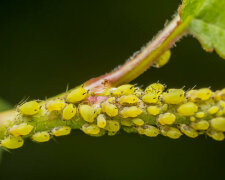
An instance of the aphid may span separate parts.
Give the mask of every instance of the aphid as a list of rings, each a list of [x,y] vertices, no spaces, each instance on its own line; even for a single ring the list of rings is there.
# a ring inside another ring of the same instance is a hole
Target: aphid
[[[159,133],[158,127],[157,129],[156,127],[149,125],[148,125],[144,127],[143,134],[144,134],[149,137],[156,137]]]
[[[82,86],[80,86],[76,88],[69,93],[67,97],[67,102],[71,103],[75,103],[79,102],[83,100],[88,96],[88,91]]]
[[[190,119],[190,121],[194,122],[195,120],[196,122],[196,118],[193,116],[191,116]]]
[[[195,116],[198,118],[204,118],[205,117],[205,113],[203,112],[197,112]]]
[[[218,117],[211,120],[211,127],[214,129],[218,131],[222,131],[225,132],[225,118],[223,117]]]
[[[109,131],[115,132],[119,131],[120,127],[120,126],[119,122],[118,122],[114,120],[108,120],[106,125],[105,129]]]
[[[223,108],[225,108],[225,101],[222,101],[222,99],[219,103],[219,105]]]
[[[134,118],[133,120],[132,118],[132,121],[135,125],[140,126],[144,125],[144,121],[142,119],[138,118]]]
[[[168,104],[178,104],[183,103],[185,99],[184,92],[182,89],[169,89],[168,92],[163,93],[163,101]]]
[[[35,133],[32,137],[32,140],[38,142],[46,142],[50,140],[50,136],[48,132],[44,131],[43,132],[39,132]]]
[[[72,129],[68,126],[61,126],[63,127],[58,127],[54,128],[51,132],[52,135],[57,136],[62,136],[70,134],[71,130]]]
[[[131,121],[127,119],[123,119],[120,121],[121,125],[130,127],[131,126],[133,125],[132,121]]]
[[[97,116],[97,126],[101,128],[105,128],[106,124],[106,119],[104,115],[102,114],[101,114]]]
[[[178,139],[182,134],[177,128],[166,126],[162,127],[161,126],[161,131],[162,135],[166,136],[172,139]]]
[[[136,87],[135,90],[134,95],[138,96],[136,97],[141,97],[144,93],[144,91],[140,88]]]
[[[65,107],[65,103],[64,100],[60,99],[54,99],[56,100],[52,100],[48,102],[46,106],[47,110],[51,112],[54,111],[60,111]]]
[[[216,114],[217,117],[223,116],[223,115],[225,111],[225,109],[223,110],[219,110]]]
[[[201,120],[199,121],[193,122],[189,125],[196,130],[207,130],[209,127],[209,122],[205,120]]]
[[[144,127],[141,127],[139,126],[135,128],[139,134],[144,134],[145,132],[145,131]]]
[[[187,116],[191,116],[195,114],[198,110],[198,106],[192,102],[187,102],[187,103],[180,105],[178,109],[177,110],[180,115]]]
[[[112,91],[112,95],[114,96],[118,96],[116,97],[123,95],[127,95],[134,94],[135,88],[133,85],[129,84],[124,84],[126,85],[122,85],[116,88]]]
[[[1,141],[1,146],[2,146],[9,149],[14,149],[22,147],[24,143],[24,141],[21,137],[17,136],[19,137],[9,136],[7,137]]]
[[[28,123],[24,123],[16,125],[15,125],[9,129],[9,133],[15,136],[20,136],[27,135],[33,130],[33,126],[31,125],[26,124]]]
[[[73,118],[76,114],[76,110],[77,111],[75,106],[72,104],[68,104],[63,110],[63,111],[62,115],[64,120],[69,120]]]
[[[168,50],[164,52],[156,61],[153,65],[154,67],[159,68],[163,66],[168,63],[169,60],[171,55],[171,51],[169,50]]]
[[[213,106],[208,109],[208,113],[212,115],[217,113],[219,110],[220,109],[216,106]]]
[[[135,106],[130,106],[132,107],[124,107],[121,111],[120,113],[123,118],[134,117],[136,117],[142,113],[142,110],[139,108]]]
[[[165,88],[165,86],[163,84],[159,83],[154,83],[150,85],[145,89],[145,93],[147,94],[150,93],[154,93],[158,95],[160,95],[163,91]]]
[[[116,102],[116,98],[115,97],[111,97],[107,99],[108,102],[114,104]]]
[[[92,135],[96,135],[100,133],[100,129],[97,125],[93,124],[84,124],[82,127],[82,131],[87,134]]]
[[[165,114],[160,114],[157,120],[158,120],[158,121],[161,125],[165,125],[168,124],[169,125],[174,123],[176,119],[176,116],[174,114],[170,113],[163,113]]]
[[[214,129],[210,129],[208,130],[207,131],[207,135],[211,137],[212,138],[217,141],[221,141],[225,139],[225,137],[223,133],[223,132],[212,130]]]
[[[208,88],[201,88],[203,89],[195,90],[191,90],[187,92],[187,96],[189,100],[194,102],[198,100],[204,101],[209,99],[212,95],[212,91]]]
[[[105,102],[103,103],[102,104],[102,111],[105,112],[108,116],[113,117],[118,115],[118,107],[117,109],[116,105],[106,102]]]
[[[93,122],[95,118],[99,113],[101,112],[97,113],[96,109],[89,105],[81,104],[83,105],[79,105],[79,112],[81,116],[85,121],[89,122]]]
[[[189,100],[190,101],[195,102],[197,99],[197,90],[190,90],[186,92],[186,95]]]
[[[222,98],[220,94],[222,92],[218,90],[214,92],[213,97],[215,101],[220,101]]]
[[[111,88],[109,88],[105,89],[102,93],[99,94],[102,96],[110,96],[111,94]]]
[[[185,134],[187,136],[192,138],[196,138],[198,136],[198,132],[196,130],[185,124],[181,124],[180,127],[181,132]]]
[[[155,106],[148,106],[147,108],[147,112],[151,115],[155,116],[159,114],[160,112],[160,111],[159,107]]]
[[[158,102],[159,98],[158,94],[154,93],[147,93],[149,94],[145,94],[142,98],[142,99],[145,103],[154,104]]]
[[[166,112],[168,109],[168,104],[163,104],[161,107],[161,111],[164,112]]]
[[[221,100],[225,100],[225,88],[219,91],[216,91],[214,94],[214,99],[217,101]]]
[[[196,93],[197,98],[203,101],[208,100],[212,95],[212,91],[208,88],[204,88],[197,90],[197,95]]]
[[[19,110],[22,115],[33,115],[37,114],[40,110],[40,106],[38,102],[36,101],[30,101],[25,103],[19,107]]]
[[[126,96],[121,96],[118,101],[118,103],[122,105],[131,104],[135,104],[139,101],[138,100],[137,96],[133,95],[124,95]]]

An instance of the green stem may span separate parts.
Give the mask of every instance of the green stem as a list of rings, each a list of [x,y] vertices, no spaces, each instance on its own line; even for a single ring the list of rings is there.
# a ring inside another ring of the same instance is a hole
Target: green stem
[[[98,92],[102,92],[105,88],[111,87],[115,87],[122,84],[130,82],[136,78],[150,67],[152,63],[168,49],[172,47],[178,39],[184,35],[189,21],[181,22],[180,16],[178,14],[152,41],[148,43],[146,47],[142,48],[142,50],[136,55],[130,58],[126,63],[115,70],[107,74],[90,80],[85,83],[85,87],[95,94],[98,94]],[[16,115],[15,110],[0,113],[0,128],[6,124],[14,120]],[[55,97],[64,97],[66,93],[63,93]],[[56,98],[54,97],[49,99]]]

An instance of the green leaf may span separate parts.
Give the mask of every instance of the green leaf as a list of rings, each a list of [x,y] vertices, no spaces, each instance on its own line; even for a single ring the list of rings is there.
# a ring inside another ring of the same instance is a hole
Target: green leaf
[[[218,54],[223,58],[225,58],[225,0],[184,0],[180,10],[180,15],[183,22],[186,21],[190,21],[190,22],[187,28],[188,28],[189,33],[190,33],[199,40],[203,47],[206,51],[212,51],[214,48]]]

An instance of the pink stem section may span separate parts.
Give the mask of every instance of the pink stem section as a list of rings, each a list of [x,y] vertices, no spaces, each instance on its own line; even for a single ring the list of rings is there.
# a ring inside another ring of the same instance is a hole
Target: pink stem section
[[[134,56],[129,59],[125,64],[119,67],[111,72],[101,76],[91,79],[85,83],[85,88],[89,89],[96,94],[97,94],[103,90],[108,87],[112,87],[120,85],[126,83],[128,83],[136,78],[150,67],[152,63],[157,60],[158,57],[164,53],[167,49],[171,48],[176,41],[181,37],[184,30],[177,30],[181,23],[181,20],[179,15],[177,15],[158,35]]]

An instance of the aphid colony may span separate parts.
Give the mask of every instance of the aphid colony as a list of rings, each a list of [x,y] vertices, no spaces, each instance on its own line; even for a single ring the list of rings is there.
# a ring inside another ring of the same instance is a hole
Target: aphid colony
[[[100,136],[105,134],[114,135],[122,128],[128,132],[134,132],[151,137],[155,137],[159,134],[173,139],[177,139],[183,134],[194,139],[200,134],[206,134],[215,140],[221,141],[224,140],[225,124],[225,89],[219,91],[213,92],[208,88],[204,88],[197,90],[190,90],[186,92],[182,89],[169,89],[165,92],[165,85],[158,83],[153,83],[143,90],[132,85],[127,84],[114,88],[107,89],[97,96],[104,96],[106,100],[100,102],[92,103],[88,102],[87,98],[94,95],[89,92],[82,85],[71,91],[64,97],[57,98],[50,100],[41,102],[35,101],[30,101],[23,104],[18,107],[18,113],[16,121],[8,126],[5,131],[1,141],[1,146],[10,149],[20,148],[23,145],[25,137],[31,137],[32,140],[38,142],[45,142],[50,140],[54,136],[63,136],[71,133],[71,128],[75,129],[79,128],[85,133],[94,136]],[[36,125],[41,123],[41,126]]]

